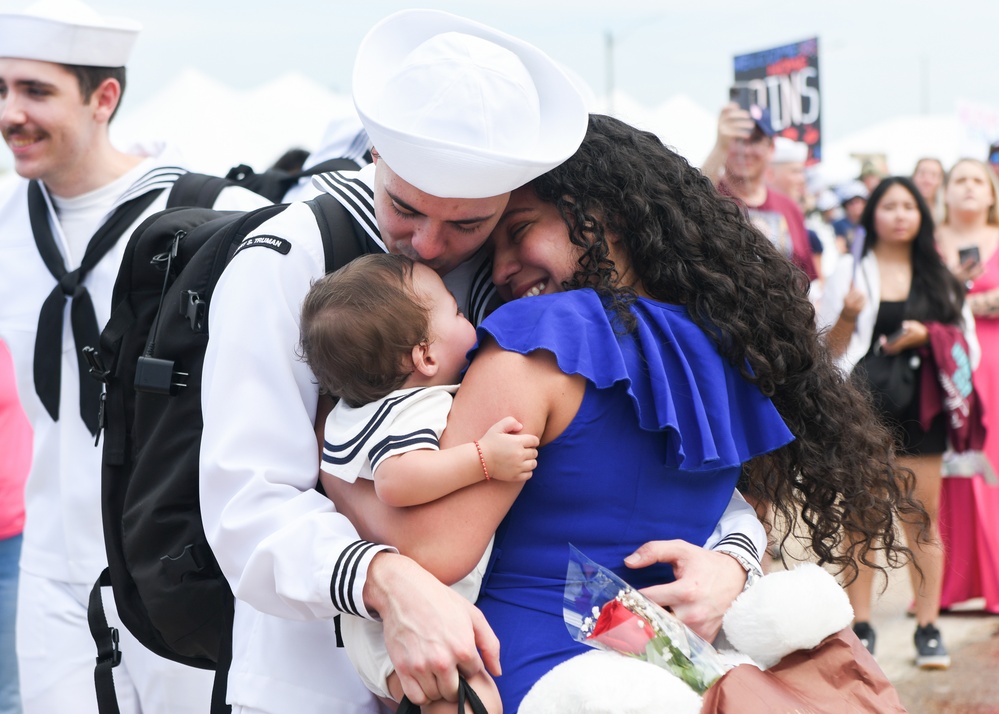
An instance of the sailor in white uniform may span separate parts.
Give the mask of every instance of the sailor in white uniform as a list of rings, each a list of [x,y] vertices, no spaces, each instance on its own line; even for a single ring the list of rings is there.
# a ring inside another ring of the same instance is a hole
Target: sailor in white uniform
[[[149,214],[165,207],[170,186],[184,172],[172,151],[161,145],[150,155],[125,154],[109,144],[107,127],[119,103],[124,83],[124,67],[141,26],[133,21],[103,17],[76,0],[42,0],[21,13],[0,13],[0,126],[21,179],[0,209],[0,335],[13,354],[19,394],[34,431],[33,460],[26,491],[26,519],[21,565],[17,626],[17,647],[24,712],[97,712],[94,678],[96,648],[87,624],[87,595],[106,564],[101,517],[101,448],[95,444],[100,384],[87,375],[80,349],[93,344],[109,316],[111,292],[123,251],[132,229]],[[190,669],[151,655],[121,627],[123,659],[114,674],[122,712],[207,712],[212,683],[211,673]],[[267,202],[242,189],[225,189],[216,206],[244,211]]]
[[[360,537],[348,519],[317,489],[319,457],[314,428],[319,394],[315,379],[300,356],[298,315],[311,282],[324,274],[324,254],[313,212],[305,205],[295,203],[255,231],[287,241],[291,250],[241,249],[218,282],[209,311],[210,336],[204,365],[201,503],[206,535],[237,599],[228,695],[234,714],[266,712],[377,712],[377,704],[359,683],[338,643],[333,620],[340,612],[383,621],[387,650],[409,698],[417,704],[457,693],[458,676],[498,662],[498,644],[478,610],[408,558]],[[411,10],[393,14],[374,27],[360,44],[352,83],[356,109],[374,147],[375,164],[353,174],[324,174],[313,183],[338,198],[377,244],[435,268],[473,323],[481,319],[490,297],[488,256],[482,246],[504,210],[509,192],[563,162],[577,149],[586,131],[587,111],[582,95],[558,65],[535,47],[488,27],[438,11]],[[761,551],[762,526],[756,536],[734,535]]]

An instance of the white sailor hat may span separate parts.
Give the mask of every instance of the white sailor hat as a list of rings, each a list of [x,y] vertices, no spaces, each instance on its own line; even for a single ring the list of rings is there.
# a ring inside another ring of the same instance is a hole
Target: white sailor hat
[[[565,161],[577,150],[586,132],[588,115],[583,95],[557,63],[532,45],[476,22],[435,10],[407,10],[391,15],[374,27],[360,43],[352,81],[355,106],[375,149],[397,175],[420,190],[433,196],[452,198],[483,198],[510,192]]]
[[[827,188],[818,193],[816,200],[816,207],[819,211],[824,212],[838,208],[841,204],[839,197],[833,190]]]
[[[808,149],[807,144],[789,139],[781,136],[774,137],[774,152],[770,162],[775,164],[790,163],[799,163],[803,164],[807,161]]]
[[[853,180],[838,188],[837,193],[840,199],[841,204],[843,205],[856,198],[861,198],[865,200],[869,197],[868,191],[864,183],[858,180]]]
[[[19,13],[0,12],[0,57],[36,60],[73,65],[104,67],[120,67],[126,64],[142,25],[137,22],[121,18],[104,17],[79,0],[40,0]]]

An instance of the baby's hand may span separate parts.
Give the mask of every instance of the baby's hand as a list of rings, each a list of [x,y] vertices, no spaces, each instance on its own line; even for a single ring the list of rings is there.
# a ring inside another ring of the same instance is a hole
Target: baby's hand
[[[503,481],[520,482],[529,479],[537,465],[539,439],[536,435],[518,433],[523,427],[514,417],[506,417],[492,426],[479,441],[486,467],[490,478]]]

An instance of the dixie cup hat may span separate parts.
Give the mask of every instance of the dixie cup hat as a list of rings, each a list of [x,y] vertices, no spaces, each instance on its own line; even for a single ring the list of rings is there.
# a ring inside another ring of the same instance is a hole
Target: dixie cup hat
[[[121,18],[105,17],[79,0],[40,0],[19,13],[0,12],[0,57],[43,61],[63,64],[102,67],[123,67],[127,62],[141,28],[140,23]]]
[[[503,194],[521,186],[565,161],[577,150],[585,134],[588,118],[584,96],[557,63],[532,45],[484,25],[448,13],[431,10],[407,10],[393,14],[374,27],[362,41],[356,58],[352,82],[355,107],[376,151],[399,177],[432,196],[451,198],[483,198]]]
[[[774,139],[774,152],[770,162],[775,164],[790,163],[798,163],[802,164],[806,163],[808,155],[808,147],[805,143],[792,140],[782,136],[776,136]]]

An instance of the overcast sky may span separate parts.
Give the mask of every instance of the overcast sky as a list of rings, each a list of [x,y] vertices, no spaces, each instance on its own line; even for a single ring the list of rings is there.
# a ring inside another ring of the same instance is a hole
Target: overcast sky
[[[492,0],[402,2],[388,0],[88,0],[99,12],[135,18],[146,26],[132,58],[126,104],[140,103],[188,64],[236,88],[248,88],[296,69],[336,92],[349,92],[352,61],[361,36],[380,18],[405,7],[435,7],[483,21],[536,44],[578,73],[601,96],[608,87],[606,33],[614,36],[614,85],[651,107],[676,93],[684,93],[714,113],[726,99],[732,76],[732,55],[819,36],[823,134],[831,140],[876,121],[901,114],[950,113],[961,99],[999,106],[999,0],[782,0],[733,2],[729,0]],[[29,0],[0,0],[0,9],[21,9]]]

